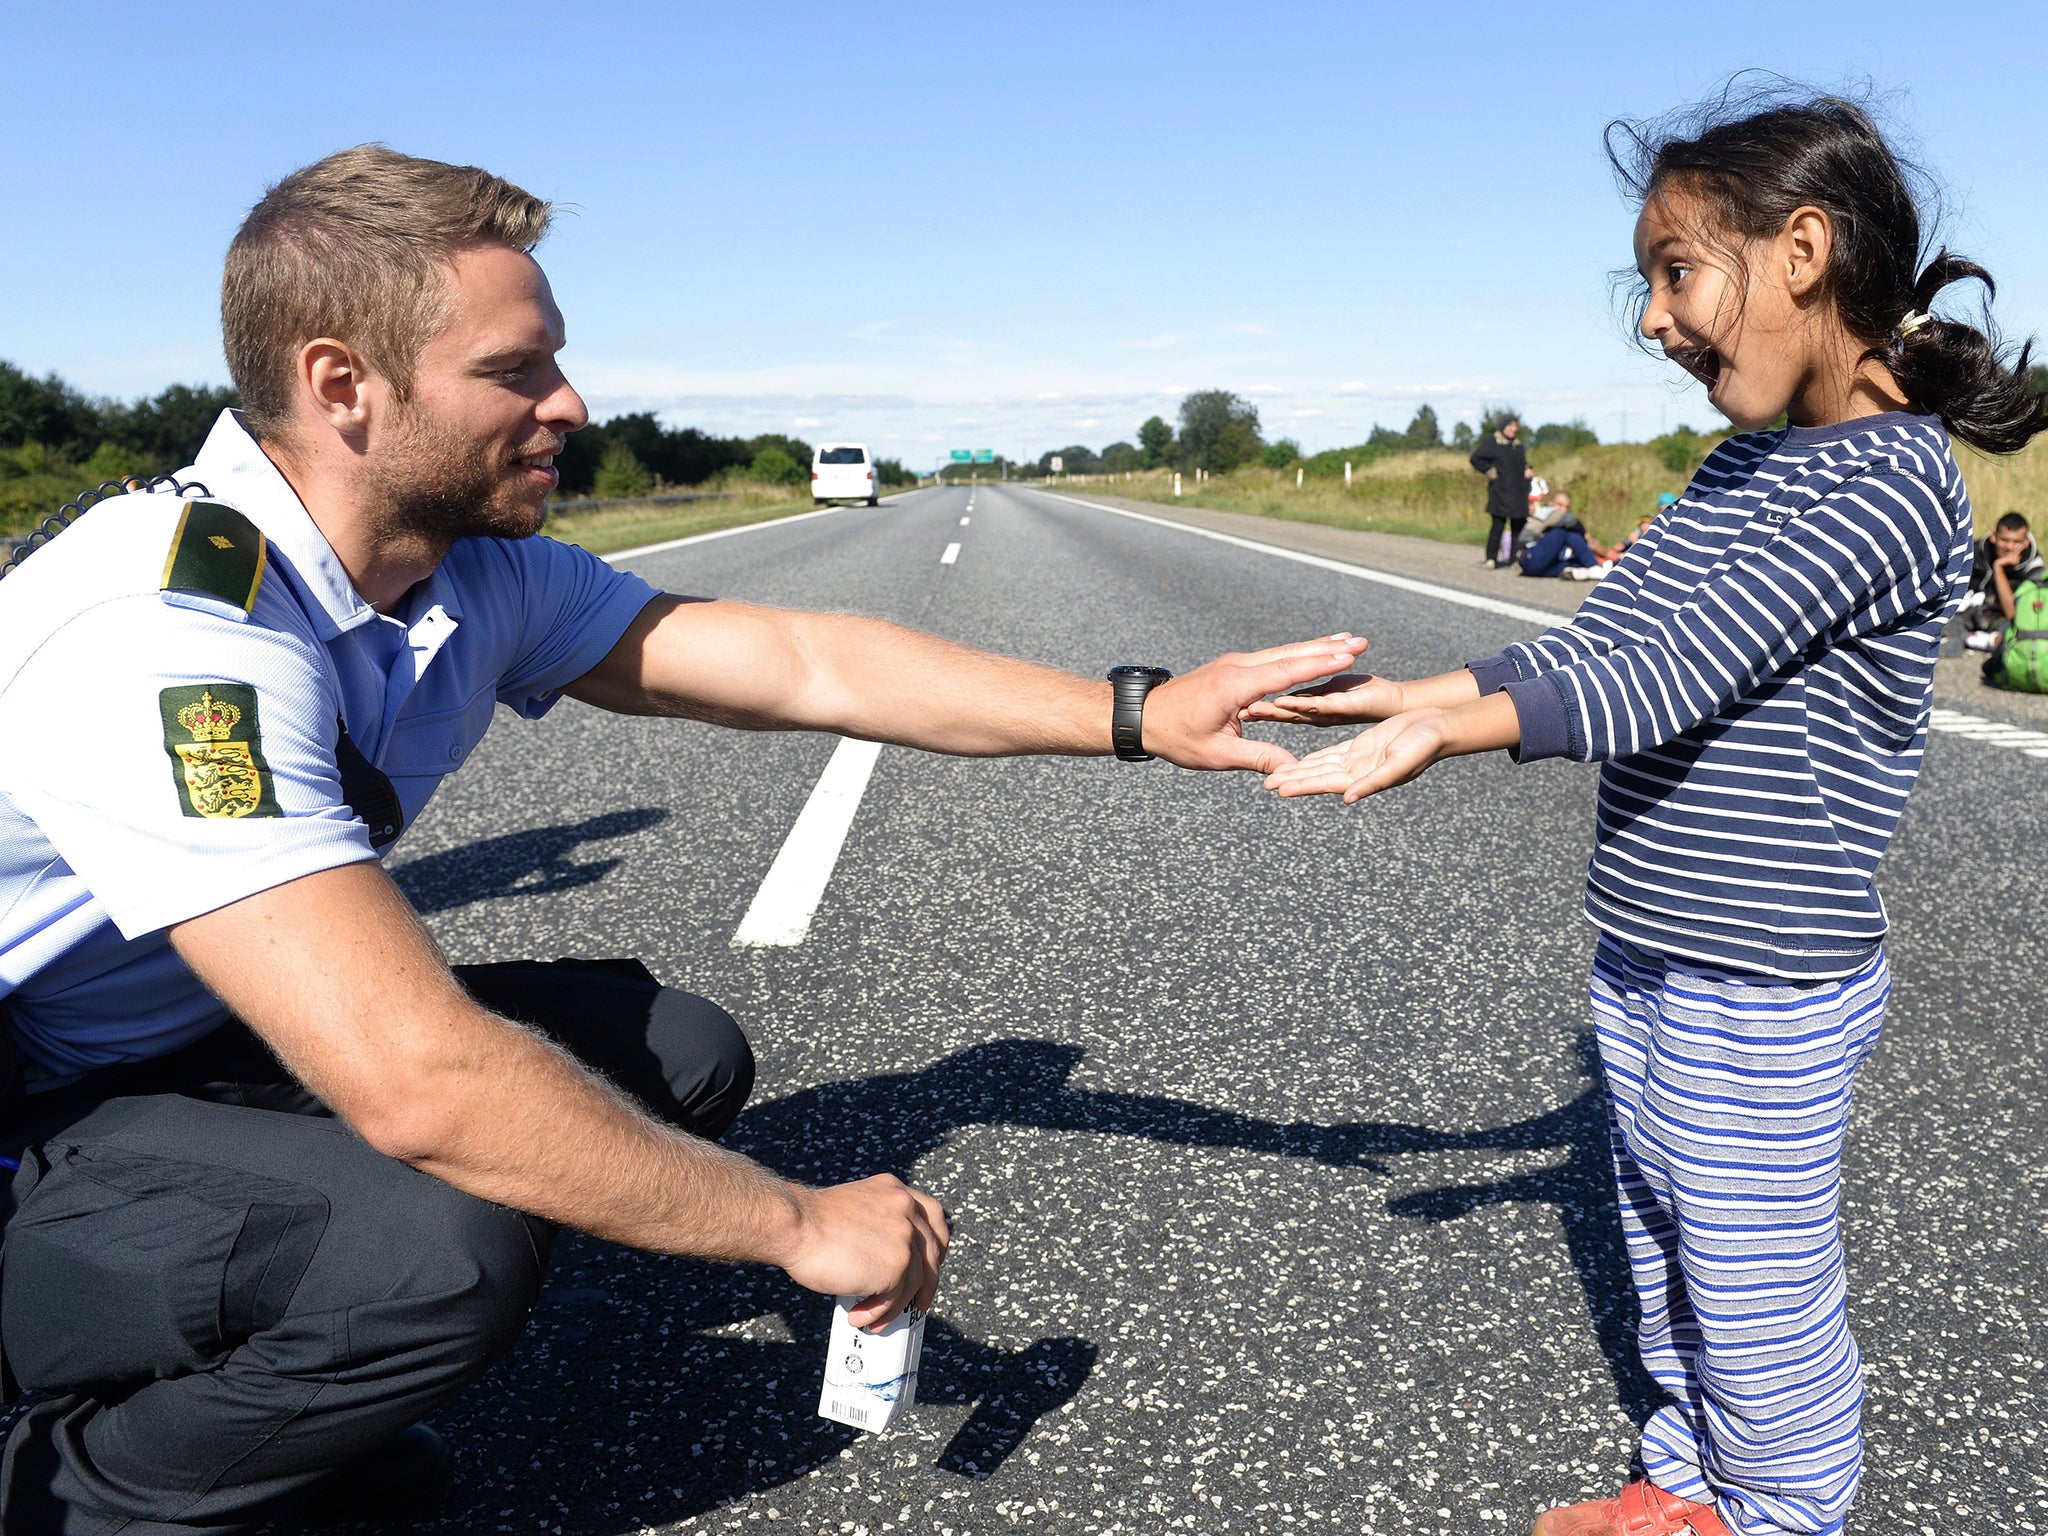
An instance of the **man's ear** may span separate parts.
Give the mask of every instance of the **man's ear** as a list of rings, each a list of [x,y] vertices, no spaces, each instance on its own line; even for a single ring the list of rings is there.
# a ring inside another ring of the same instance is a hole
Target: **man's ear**
[[[358,352],[334,338],[319,337],[302,345],[296,363],[302,395],[316,417],[341,437],[360,438],[368,429],[376,378]]]
[[[1788,218],[1780,238],[1781,253],[1788,290],[1796,300],[1804,300],[1817,289],[1832,254],[1832,220],[1824,210],[1811,206],[1801,206]]]

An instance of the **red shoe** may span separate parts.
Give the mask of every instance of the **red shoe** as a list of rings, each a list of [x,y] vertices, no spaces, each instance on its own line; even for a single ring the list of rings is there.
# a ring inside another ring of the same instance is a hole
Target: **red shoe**
[[[1617,1497],[1554,1508],[1538,1516],[1531,1536],[1733,1536],[1712,1505],[1694,1502],[1658,1488],[1644,1479],[1628,1484]]]

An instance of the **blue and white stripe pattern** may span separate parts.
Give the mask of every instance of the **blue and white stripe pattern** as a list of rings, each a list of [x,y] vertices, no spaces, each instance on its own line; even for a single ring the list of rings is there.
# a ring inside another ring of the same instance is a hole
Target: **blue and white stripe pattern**
[[[1775,982],[1678,970],[1636,947],[1603,937],[1594,962],[1592,1000],[1607,1083],[1622,1220],[1641,1309],[1640,1348],[1649,1373],[1675,1398],[1644,1427],[1643,1460],[1652,1483],[1680,1496],[1713,1504],[1737,1536],[1833,1536],[1840,1531],[1861,1470],[1862,1361],[1848,1327],[1839,1221],[1841,1154],[1855,1071],[1877,1042],[1889,990],[1888,968],[1881,949],[1850,977],[1815,983]]]
[[[1587,881],[1586,913],[1604,931],[1663,954],[1746,973],[1793,978],[1845,977],[1864,967],[1887,929],[1873,877],[1921,764],[1941,629],[1964,591],[1972,553],[1968,497],[1938,418],[1893,412],[1831,426],[1738,436],[1722,446],[1568,623],[1473,666],[1484,692],[1507,687],[1522,723],[1522,759],[1556,756],[1603,762],[1596,843]]]

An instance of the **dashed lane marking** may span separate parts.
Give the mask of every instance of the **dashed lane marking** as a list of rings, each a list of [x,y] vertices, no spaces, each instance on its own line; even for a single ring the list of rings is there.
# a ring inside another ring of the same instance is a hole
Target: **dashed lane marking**
[[[1930,713],[1929,726],[1931,730],[1989,744],[2016,749],[2033,758],[2048,759],[2048,733],[1991,720],[1945,708],[1936,708]]]
[[[962,516],[959,520],[959,526],[965,527],[970,525],[971,518],[967,516]]]
[[[880,744],[846,737],[839,744],[790,831],[731,941],[732,947],[788,947],[802,944],[828,885],[881,749]]]
[[[949,566],[956,563],[962,547],[959,542],[948,543],[938,562],[943,566]]]

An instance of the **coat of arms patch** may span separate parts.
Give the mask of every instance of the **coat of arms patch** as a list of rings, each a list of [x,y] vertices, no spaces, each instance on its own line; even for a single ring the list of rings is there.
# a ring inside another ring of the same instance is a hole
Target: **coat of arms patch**
[[[262,751],[256,690],[244,684],[215,683],[196,687],[174,687],[161,690],[160,703],[166,750],[172,761],[179,789],[181,809],[186,816],[208,819],[233,819],[251,816],[281,816]]]

